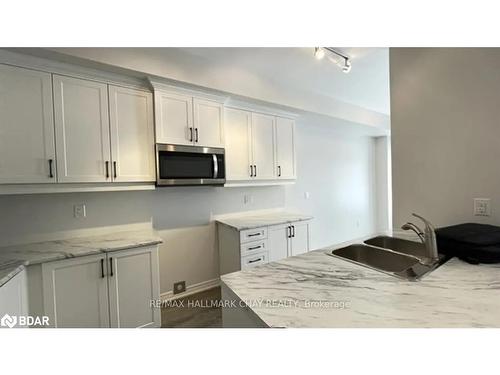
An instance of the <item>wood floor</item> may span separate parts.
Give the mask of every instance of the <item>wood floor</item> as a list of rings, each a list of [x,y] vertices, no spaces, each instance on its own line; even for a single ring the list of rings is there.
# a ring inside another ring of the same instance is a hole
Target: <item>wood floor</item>
[[[161,312],[162,324],[162,328],[222,328],[222,312],[220,307],[214,306],[214,302],[221,301],[221,293],[220,286],[212,289],[198,293],[170,302],[170,306],[163,307]]]

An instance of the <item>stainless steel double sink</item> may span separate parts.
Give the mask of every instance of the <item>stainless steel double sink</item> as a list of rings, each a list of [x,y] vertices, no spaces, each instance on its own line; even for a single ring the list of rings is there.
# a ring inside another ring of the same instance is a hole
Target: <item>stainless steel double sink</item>
[[[382,272],[407,280],[414,281],[418,280],[449,260],[451,258],[439,253],[439,259],[431,265],[422,264],[422,260],[426,258],[426,250],[424,244],[416,242],[388,236],[378,236],[365,241],[364,244],[356,244],[334,250],[326,254],[336,257]]]

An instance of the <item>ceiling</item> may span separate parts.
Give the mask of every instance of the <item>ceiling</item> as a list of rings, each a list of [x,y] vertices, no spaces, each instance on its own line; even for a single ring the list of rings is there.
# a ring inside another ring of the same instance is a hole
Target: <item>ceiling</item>
[[[184,52],[210,61],[220,65],[236,65],[256,75],[263,77],[279,86],[312,93],[332,98],[385,114],[390,114],[389,93],[389,53],[388,48],[335,48],[350,57],[352,62],[352,68],[349,74],[343,73],[341,69],[327,59],[318,60],[313,57],[314,48],[181,48]]]

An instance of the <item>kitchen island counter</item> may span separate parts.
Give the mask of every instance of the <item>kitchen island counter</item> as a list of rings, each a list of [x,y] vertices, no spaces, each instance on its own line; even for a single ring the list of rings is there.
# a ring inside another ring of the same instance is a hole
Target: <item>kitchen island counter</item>
[[[416,327],[500,327],[500,265],[471,265],[456,258],[452,259],[417,282],[403,280],[324,254],[336,248],[331,247],[288,258],[246,270],[221,276],[223,298],[236,301],[233,306],[223,309],[224,326],[239,326],[242,318],[247,321],[241,326],[286,327]]]

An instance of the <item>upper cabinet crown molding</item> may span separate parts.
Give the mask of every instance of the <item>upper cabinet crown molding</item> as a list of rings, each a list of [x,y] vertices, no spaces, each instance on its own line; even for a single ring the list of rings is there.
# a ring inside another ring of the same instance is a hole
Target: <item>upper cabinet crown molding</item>
[[[223,94],[218,93],[214,93],[211,89],[199,87],[193,87],[179,83],[167,83],[156,80],[152,78],[148,78],[150,84],[154,91],[161,91],[166,93],[177,94],[195,97],[209,100],[220,103],[224,103],[228,100],[228,96]]]
[[[282,117],[294,120],[300,116],[295,112],[289,111],[270,106],[250,99],[244,99],[246,100],[230,97],[225,102],[225,108],[230,108],[268,115]]]
[[[101,70],[94,68],[95,62],[91,66],[83,66],[85,60],[79,61],[78,65],[70,63],[62,62],[47,58],[33,55],[27,53],[40,53],[41,48],[31,48],[25,49],[15,49],[20,50],[25,53],[15,52],[5,49],[0,49],[0,64],[4,64],[36,70],[43,72],[50,73],[99,82],[148,91],[150,91],[150,86],[146,79],[118,73],[107,70],[104,64]]]

